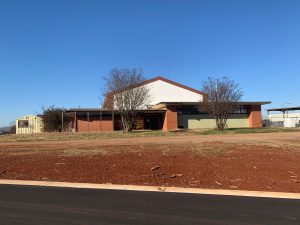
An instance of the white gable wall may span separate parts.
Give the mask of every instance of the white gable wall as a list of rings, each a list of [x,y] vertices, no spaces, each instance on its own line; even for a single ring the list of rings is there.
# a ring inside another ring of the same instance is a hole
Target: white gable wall
[[[150,91],[150,93],[151,97],[149,102],[148,105],[153,105],[157,104],[161,102],[194,102],[203,101],[203,95],[194,92],[177,86],[166,82],[161,80],[157,80],[148,84],[146,84],[146,86]]]
[[[173,84],[171,84],[162,80],[157,80],[150,83],[144,85],[149,89],[150,98],[146,105],[142,106],[141,109],[146,109],[149,107],[147,106],[152,106],[162,102],[196,102],[203,101],[203,95],[197,93],[178,86]],[[116,108],[115,104],[113,108]]]

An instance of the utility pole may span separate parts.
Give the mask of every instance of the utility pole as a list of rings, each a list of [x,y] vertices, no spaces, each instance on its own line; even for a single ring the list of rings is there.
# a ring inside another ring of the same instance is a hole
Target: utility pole
[[[288,102],[286,102],[282,104],[282,108],[283,118],[283,125],[284,127],[285,118],[285,114],[284,105],[287,105],[291,103]]]

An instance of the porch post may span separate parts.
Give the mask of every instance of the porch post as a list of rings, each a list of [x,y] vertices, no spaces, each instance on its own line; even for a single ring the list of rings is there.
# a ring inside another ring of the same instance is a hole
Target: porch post
[[[112,131],[114,131],[114,111],[112,109]]]
[[[74,114],[75,112],[74,119],[74,132],[77,132],[77,113],[75,110]]]
[[[87,113],[87,117],[88,129],[88,133],[89,131],[89,110]]]

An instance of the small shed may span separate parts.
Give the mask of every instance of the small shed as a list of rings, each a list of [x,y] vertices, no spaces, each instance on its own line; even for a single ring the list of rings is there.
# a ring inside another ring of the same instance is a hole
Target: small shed
[[[27,115],[16,119],[16,134],[26,134],[41,133],[43,129],[43,122],[41,116],[31,115]]]

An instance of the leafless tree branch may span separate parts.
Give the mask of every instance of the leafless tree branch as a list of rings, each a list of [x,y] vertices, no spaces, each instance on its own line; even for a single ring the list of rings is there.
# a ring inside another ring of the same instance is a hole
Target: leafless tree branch
[[[204,108],[208,113],[213,115],[216,121],[216,125],[218,129],[224,129],[227,125],[227,121],[230,115],[233,111],[237,109],[238,105],[238,101],[242,98],[243,92],[239,85],[232,80],[231,80],[226,77],[222,77],[221,79],[209,77],[207,81],[202,81],[202,90],[207,94],[207,98],[204,104]]]
[[[105,100],[102,108],[115,109],[120,113],[121,117],[122,128],[126,132],[131,132],[133,129],[135,120],[137,115],[137,111],[145,108],[150,99],[149,89],[147,89],[145,85],[141,85],[145,80],[142,70],[138,68],[128,69],[120,69],[116,68],[111,70],[108,75],[104,77],[105,83],[105,91],[104,96]]]

